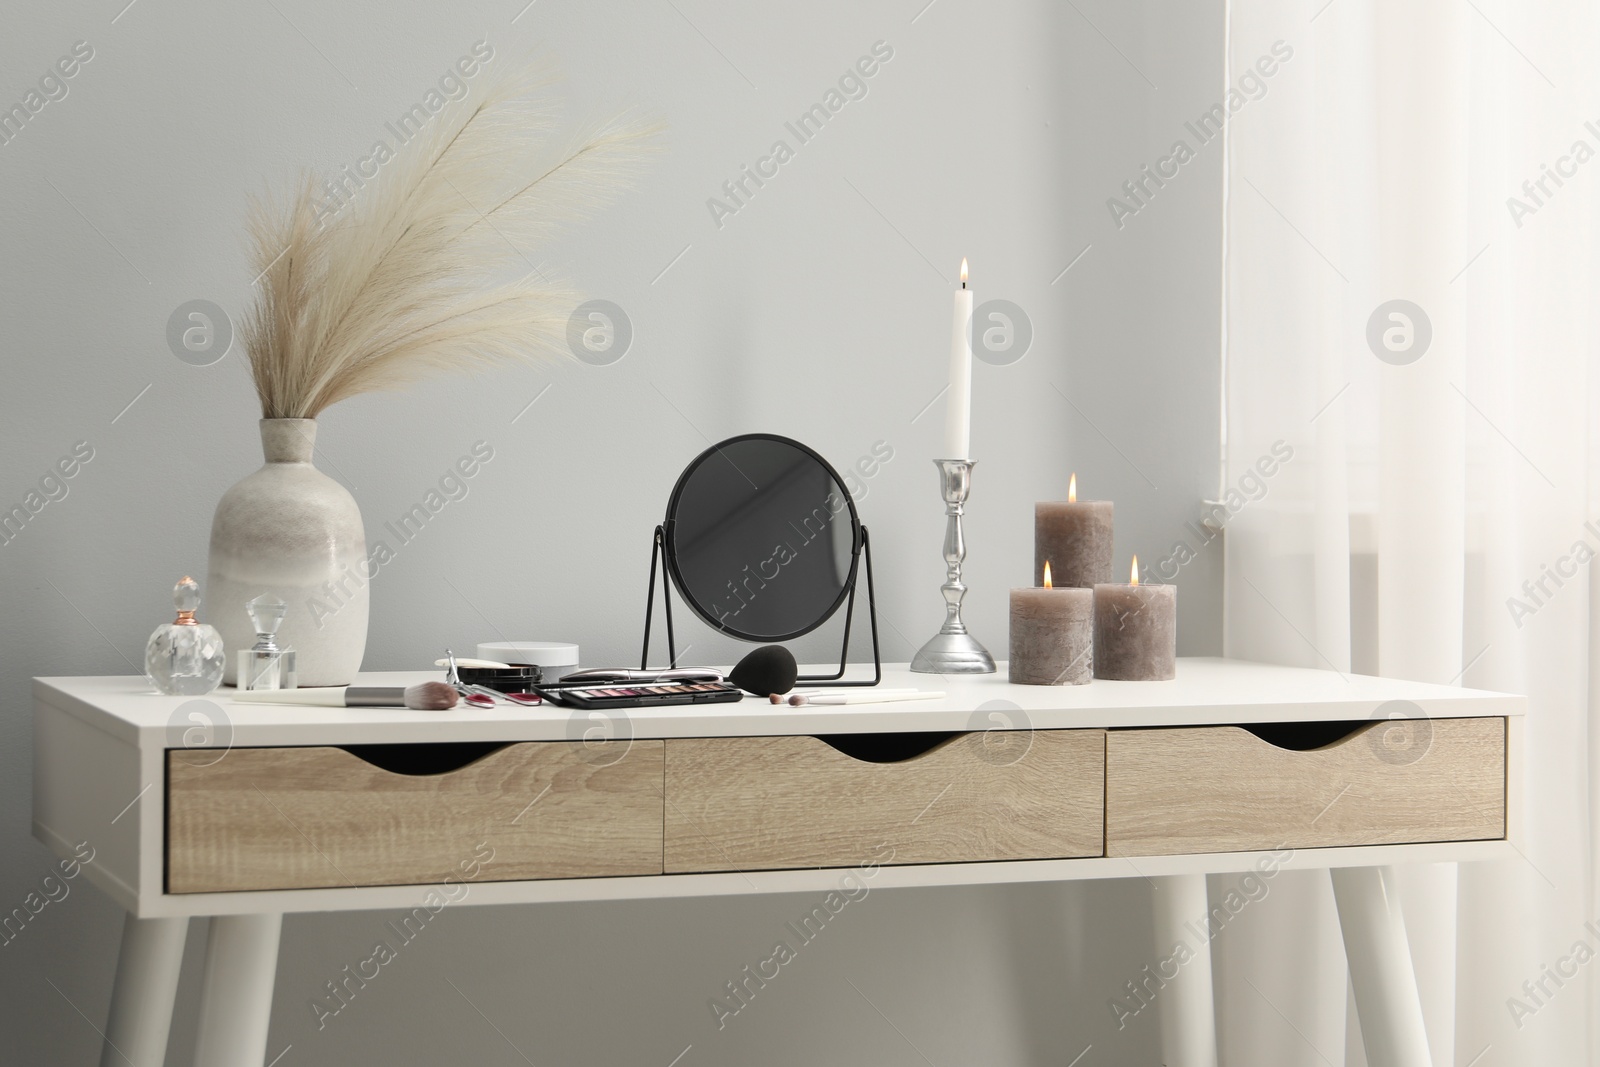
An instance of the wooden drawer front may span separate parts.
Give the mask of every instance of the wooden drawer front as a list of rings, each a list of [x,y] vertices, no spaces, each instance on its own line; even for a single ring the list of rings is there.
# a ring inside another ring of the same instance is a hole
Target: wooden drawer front
[[[447,878],[484,881],[657,874],[662,870],[662,746],[660,740],[604,743],[518,743],[496,750],[458,769],[436,774],[401,774],[382,769],[342,749],[323,747],[236,749],[219,759],[213,750],[168,751],[168,893],[437,883]],[[462,870],[492,850],[492,855],[470,879]]]
[[[1323,747],[1302,752],[1276,747],[1240,727],[1110,730],[1107,737],[1106,852],[1108,856],[1140,856],[1503,838],[1505,830],[1506,726],[1503,718],[1416,720],[1413,751],[1384,747],[1384,731],[1407,727],[1387,719]]]
[[[1019,733],[1017,746],[984,746],[984,734],[961,734],[924,753],[899,762],[879,763],[857,759],[812,736],[667,740],[665,866],[667,873],[980,861],[1101,856],[1103,836],[1104,730]]]

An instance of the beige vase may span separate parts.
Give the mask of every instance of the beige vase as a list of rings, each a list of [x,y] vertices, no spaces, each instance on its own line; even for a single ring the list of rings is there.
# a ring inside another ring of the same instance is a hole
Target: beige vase
[[[245,604],[265,592],[281,598],[288,607],[276,638],[279,647],[297,651],[298,684],[302,687],[348,685],[362,665],[368,625],[369,598],[364,529],[357,503],[346,489],[311,464],[317,424],[311,419],[264,419],[259,422],[266,465],[228,489],[217,506],[211,531],[208,579],[204,593],[208,621],[221,632],[227,653],[225,683],[236,682],[237,653],[254,645],[255,637]]]

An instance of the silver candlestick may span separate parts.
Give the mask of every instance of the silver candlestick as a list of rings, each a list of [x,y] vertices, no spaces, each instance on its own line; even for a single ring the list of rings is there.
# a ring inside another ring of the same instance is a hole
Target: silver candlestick
[[[928,641],[916,654],[910,668],[914,673],[975,674],[995,673],[996,667],[991,654],[967,631],[960,614],[966,588],[961,579],[961,568],[966,552],[962,528],[964,505],[970,491],[971,471],[975,461],[943,459],[934,461],[939,468],[943,499],[946,505],[947,523],[942,553],[947,565],[947,576],[941,590],[947,606],[947,616],[939,634]]]

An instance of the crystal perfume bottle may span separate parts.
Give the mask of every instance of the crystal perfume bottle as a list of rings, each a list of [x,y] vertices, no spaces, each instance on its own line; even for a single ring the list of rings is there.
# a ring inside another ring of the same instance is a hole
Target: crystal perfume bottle
[[[217,688],[221,681],[225,663],[223,643],[217,629],[194,619],[200,600],[198,585],[191,577],[185,576],[174,587],[173,600],[178,613],[175,620],[156,629],[148,641],[145,654],[145,664],[148,675],[157,689],[169,695],[203,695]]]
[[[292,689],[297,687],[295,650],[280,649],[275,642],[275,635],[284,617],[286,606],[283,600],[270,594],[261,594],[247,603],[246,608],[256,632],[256,642],[253,648],[237,652],[237,687],[241,690],[269,690]]]

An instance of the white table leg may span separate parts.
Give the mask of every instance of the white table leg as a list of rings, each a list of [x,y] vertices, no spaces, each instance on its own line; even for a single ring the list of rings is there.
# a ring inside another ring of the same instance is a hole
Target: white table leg
[[[188,927],[188,918],[137,918],[130,914],[126,915],[100,1067],[163,1067],[168,1038]]]
[[[196,1042],[195,1067],[263,1067],[265,1056],[282,920],[281,914],[211,917]]]
[[[1419,995],[1399,900],[1394,893],[1393,871],[1389,867],[1336,868],[1330,871],[1368,1067],[1431,1067],[1431,1059]]]
[[[1186,924],[1195,922],[1204,930],[1209,905],[1206,875],[1180,875],[1154,878],[1153,917],[1156,953],[1162,959],[1170,958],[1179,943],[1189,946],[1192,956],[1160,991],[1156,1001],[1165,1067],[1217,1067],[1210,942],[1196,937]]]

